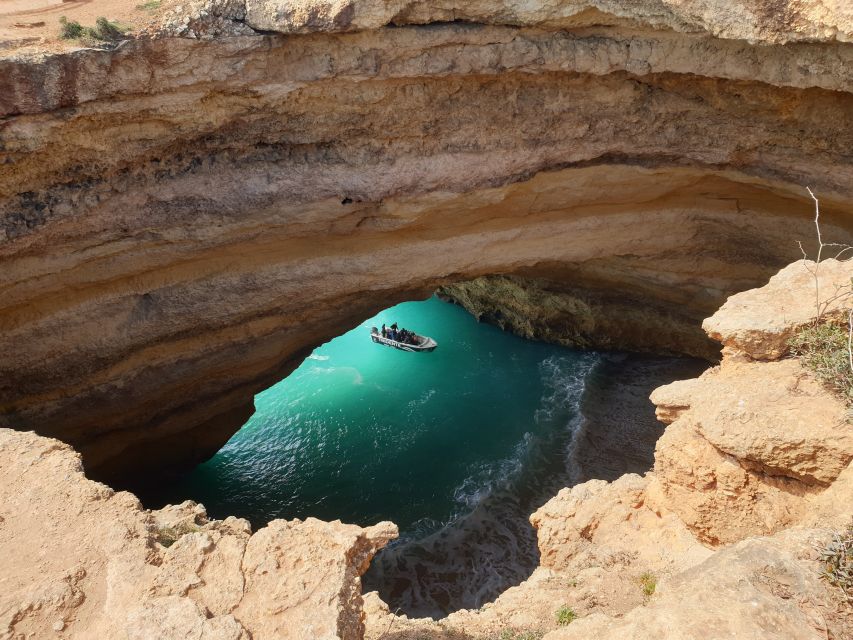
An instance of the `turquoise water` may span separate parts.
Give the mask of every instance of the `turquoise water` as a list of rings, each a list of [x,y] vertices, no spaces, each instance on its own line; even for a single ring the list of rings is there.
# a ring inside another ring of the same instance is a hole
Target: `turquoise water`
[[[407,302],[384,311],[353,330],[316,349],[291,376],[256,396],[256,413],[216,456],[164,491],[161,503],[189,498],[203,503],[212,517],[242,516],[258,527],[275,518],[317,517],[366,525],[392,519],[401,529],[401,539],[377,557],[365,579],[366,589],[377,588],[388,603],[415,615],[439,615],[460,607],[478,606],[525,577],[537,563],[535,536],[527,520],[531,511],[571,478],[572,437],[580,419],[578,409],[585,381],[600,356],[521,339],[479,322],[462,309],[434,297],[422,302]],[[433,353],[410,353],[371,343],[369,327],[393,323],[433,337],[439,345]]]

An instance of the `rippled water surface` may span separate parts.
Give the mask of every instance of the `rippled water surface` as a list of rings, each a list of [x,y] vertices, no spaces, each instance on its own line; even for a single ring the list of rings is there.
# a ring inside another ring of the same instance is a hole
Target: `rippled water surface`
[[[579,422],[578,408],[585,381],[600,356],[528,341],[477,322],[462,309],[434,298],[425,301],[405,303],[387,310],[318,349],[287,379],[256,396],[256,413],[217,455],[167,490],[162,502],[191,498],[204,503],[212,517],[242,516],[259,526],[274,518],[314,517],[363,524],[392,519],[401,529],[401,539],[379,555],[365,578],[366,589],[376,588],[390,604],[414,615],[437,615],[462,607],[477,607],[525,577],[536,564],[535,536],[527,520],[532,509],[566,483],[571,474],[572,435]],[[369,327],[395,322],[435,338],[439,346],[433,353],[409,353],[374,344],[369,340]]]

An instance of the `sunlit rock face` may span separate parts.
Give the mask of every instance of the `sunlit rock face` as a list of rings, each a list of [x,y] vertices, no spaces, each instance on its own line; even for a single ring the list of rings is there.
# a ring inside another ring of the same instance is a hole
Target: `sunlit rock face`
[[[317,520],[275,520],[252,534],[248,521],[233,517],[222,520],[208,520],[204,507],[189,501],[157,511],[144,510],[132,493],[114,491],[84,477],[79,455],[63,442],[0,428],[0,504],[4,506],[0,542],[6,551],[0,561],[6,581],[0,599],[0,628],[4,638],[113,638],[174,640],[195,639],[217,640],[335,638],[342,640],[362,640],[364,632],[360,578],[375,553],[397,535],[397,527],[388,521],[367,528]]]
[[[296,3],[290,13],[275,3],[225,2],[186,5],[186,22],[167,10],[150,39],[131,41],[112,51],[85,50],[33,59],[0,59],[0,425],[37,431],[74,443],[97,478],[200,461],[214,452],[252,414],[252,395],[290,372],[310,349],[391,303],[426,295],[439,286],[494,275],[544,282],[593,302],[582,320],[558,316],[578,344],[715,356],[698,324],[731,293],[754,286],[800,254],[795,241],[813,239],[812,203],[802,188],[808,184],[821,198],[825,235],[839,242],[850,239],[853,55],[849,12],[819,3],[770,11],[766,3],[659,2],[550,2],[533,11],[511,2],[439,3]],[[480,301],[496,306],[486,286]]]

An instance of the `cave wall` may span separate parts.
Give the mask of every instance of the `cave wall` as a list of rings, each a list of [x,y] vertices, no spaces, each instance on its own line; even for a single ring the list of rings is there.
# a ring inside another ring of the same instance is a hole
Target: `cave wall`
[[[200,16],[177,28],[167,21],[153,36],[117,47],[0,61],[0,426],[35,430],[73,443],[96,478],[197,462],[212,454],[251,415],[253,395],[290,372],[310,350],[392,303],[428,295],[440,286],[492,275],[538,279],[565,290],[582,289],[586,300],[614,301],[638,310],[630,323],[596,321],[581,344],[662,350],[662,336],[677,336],[669,350],[708,356],[698,322],[730,294],[762,283],[778,267],[800,256],[795,240],[813,241],[813,204],[802,187],[811,186],[820,197],[826,237],[850,240],[853,179],[853,45],[838,40],[839,29],[791,29],[766,22],[764,34],[743,35],[727,22],[709,25],[672,9],[652,19],[647,3],[613,13],[524,14],[511,2],[477,22],[477,2],[459,16],[439,2],[433,15],[408,3],[387,19],[356,2],[350,19],[295,16],[251,19],[220,10],[213,27]],[[245,34],[228,38],[224,24]]]
[[[537,266],[507,275],[491,275],[441,286],[437,293],[443,299],[460,305],[478,319],[525,338],[576,348],[592,348],[641,352],[668,355],[688,355],[713,362],[719,360],[720,347],[701,332],[703,300],[697,296],[684,302],[683,306],[658,303],[659,297],[648,290],[655,282],[647,277],[647,271],[632,260],[621,266],[617,259],[605,265],[612,268],[625,267],[622,277],[603,280],[599,275],[592,284],[592,264],[574,270],[571,265]],[[712,295],[701,297],[713,299]]]

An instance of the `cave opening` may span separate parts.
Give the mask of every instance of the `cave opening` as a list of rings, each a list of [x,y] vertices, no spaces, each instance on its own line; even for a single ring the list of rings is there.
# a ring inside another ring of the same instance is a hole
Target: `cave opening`
[[[256,413],[213,458],[169,483],[134,488],[147,506],[155,508],[189,499],[205,504],[210,517],[244,516],[256,529],[276,518],[316,518],[366,525],[389,519],[400,527],[400,538],[379,553],[363,578],[364,592],[375,590],[393,608],[413,617],[442,617],[456,610],[478,608],[527,578],[538,564],[536,533],[527,518],[562,488],[591,479],[612,480],[627,472],[643,473],[652,466],[655,441],[662,431],[647,396],[653,388],[679,378],[692,377],[709,364],[703,360],[600,351],[584,351],[519,337],[475,318],[462,307],[434,294],[426,300],[405,302],[379,312],[350,331],[316,348],[290,376],[255,396]],[[369,338],[370,327],[396,324],[433,337],[440,345],[433,353],[410,353],[375,344]]]

